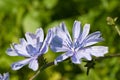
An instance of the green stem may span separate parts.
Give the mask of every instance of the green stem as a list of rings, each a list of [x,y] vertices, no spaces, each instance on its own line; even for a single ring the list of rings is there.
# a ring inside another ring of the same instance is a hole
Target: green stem
[[[49,62],[51,63],[48,63],[44,65],[40,68],[41,69],[36,72],[38,73],[34,73],[36,74],[29,79],[30,80],[34,80],[40,73],[40,72],[53,65],[54,65],[54,62]]]
[[[95,61],[97,61],[110,58],[116,57],[120,57],[120,53],[116,54],[108,55],[107,56],[95,58]]]
[[[29,79],[30,80],[34,80],[40,73],[40,72],[53,65],[54,65],[54,62],[50,62],[46,64],[41,67],[37,72],[38,73],[34,73],[36,74]],[[109,55],[102,57],[95,58],[95,61],[103,60],[104,59],[116,57],[120,57],[120,52],[119,54],[115,54]]]

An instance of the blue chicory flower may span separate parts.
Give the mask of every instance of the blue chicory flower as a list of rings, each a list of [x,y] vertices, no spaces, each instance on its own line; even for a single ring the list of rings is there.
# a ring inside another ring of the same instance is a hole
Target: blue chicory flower
[[[97,43],[104,40],[103,39],[101,36],[101,33],[99,31],[89,34],[90,26],[90,24],[85,24],[82,31],[81,26],[81,22],[77,21],[75,21],[73,27],[72,31],[73,33],[73,39],[71,39],[70,35],[64,23],[61,23],[59,26],[52,29],[54,33],[55,33],[50,46],[53,51],[56,52],[65,52],[65,53],[59,56],[55,59],[54,63],[57,64],[57,62],[60,62],[70,57],[72,62],[72,63],[79,64],[81,63],[81,59],[84,58],[88,60],[91,60],[92,58],[92,56],[101,57],[99,56],[104,56],[104,54],[108,52],[108,47],[102,46],[92,46],[92,45]]]
[[[2,76],[0,73],[0,80],[9,80],[9,73],[4,73]]]
[[[28,64],[29,64],[29,68],[35,71],[37,70],[39,66],[38,65],[38,57],[42,55],[43,54],[44,54],[48,51],[48,47],[52,39],[52,34],[53,34],[52,30],[49,30],[47,35],[44,41],[44,34],[42,28],[38,28],[40,29],[37,29],[35,34],[31,33],[28,33],[28,32],[25,34],[26,40],[24,38],[20,39],[20,44],[13,44],[12,43],[11,48],[8,48],[7,53],[8,55],[13,56],[22,56],[26,58],[27,59],[17,62],[13,63],[11,67],[12,67],[13,70],[17,70]]]

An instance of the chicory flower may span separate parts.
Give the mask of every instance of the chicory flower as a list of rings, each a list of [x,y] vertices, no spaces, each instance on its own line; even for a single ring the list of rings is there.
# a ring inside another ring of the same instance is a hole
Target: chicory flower
[[[0,73],[0,80],[9,80],[9,73],[4,73],[2,76]]]
[[[17,62],[13,63],[11,67],[12,67],[13,70],[17,70],[28,64],[29,64],[29,68],[35,71],[37,70],[39,66],[38,64],[38,60],[39,56],[43,55],[44,54],[48,51],[48,47],[52,39],[52,33],[54,33],[50,30],[49,30],[47,35],[44,41],[44,34],[42,28],[38,28],[40,29],[37,29],[35,34],[27,32],[25,35],[26,39],[26,41],[24,38],[20,39],[20,44],[13,44],[12,43],[11,48],[8,48],[7,53],[8,55],[13,56],[22,56],[26,58],[27,59]]]
[[[65,53],[61,55],[56,58],[54,62],[56,65],[59,62],[61,62],[66,59],[69,58],[71,58],[72,63],[79,64],[81,63],[81,59],[84,58],[88,60],[92,60],[92,56],[99,57],[104,56],[108,51],[108,47],[102,46],[92,46],[92,45],[97,43],[104,40],[103,39],[101,36],[101,33],[99,31],[89,34],[90,28],[90,24],[85,24],[82,31],[81,26],[81,22],[77,21],[75,21],[73,27],[72,31],[73,33],[72,38],[71,38],[69,33],[64,23],[61,23],[59,26],[52,29],[54,33],[54,37],[53,38],[50,46],[53,51],[56,52],[63,52]]]

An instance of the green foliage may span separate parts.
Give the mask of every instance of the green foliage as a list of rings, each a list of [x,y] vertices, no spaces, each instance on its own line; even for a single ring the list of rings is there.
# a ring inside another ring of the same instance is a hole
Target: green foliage
[[[109,53],[107,54],[113,54],[120,53],[120,37],[117,33],[114,27],[107,25],[107,23],[106,18],[109,16],[115,18],[113,17],[118,17],[118,19],[116,23],[120,29],[120,22],[120,1],[118,0],[0,0],[0,73],[1,73],[9,71],[10,75],[10,80],[27,80],[34,75],[35,72],[34,72],[26,67],[24,67],[21,69],[17,71],[12,71],[9,65],[16,61],[24,59],[20,57],[12,57],[8,56],[5,52],[6,50],[12,42],[18,42],[20,38],[24,37],[25,32],[35,32],[36,28],[42,27],[45,31],[45,35],[49,28],[56,26],[61,22],[65,22],[67,26],[69,31],[71,32],[72,25],[74,20],[78,20],[82,22],[82,26],[86,23],[90,23],[91,25],[91,32],[98,30],[101,31],[105,41],[98,44],[103,45],[105,45],[109,47]],[[96,62],[95,68],[91,70],[88,76],[86,74],[86,68],[84,67],[85,63],[83,62],[82,64],[78,65],[73,64],[68,61],[61,63],[56,66],[51,67],[46,70],[39,75],[36,80],[120,80],[119,73],[120,75],[120,58],[111,58],[113,59],[108,59],[98,62]],[[58,53],[53,54],[53,52],[49,50],[49,51],[45,56],[48,62],[54,60],[58,54]]]

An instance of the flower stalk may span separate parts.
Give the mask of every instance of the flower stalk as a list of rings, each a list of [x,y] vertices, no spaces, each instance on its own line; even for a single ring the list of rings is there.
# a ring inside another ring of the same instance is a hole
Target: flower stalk
[[[91,69],[93,69],[95,65],[95,62],[104,60],[105,59],[111,58],[120,57],[120,53],[116,54],[113,54],[102,57],[98,57],[93,59],[90,61],[83,61],[86,62],[85,68],[86,66],[87,68],[87,75],[89,75],[90,68]]]
[[[108,59],[108,58],[115,58],[115,57],[120,57],[120,53],[117,53],[117,54],[111,54],[111,55],[108,55],[103,57],[97,57],[94,60],[91,61],[87,61],[87,62],[90,62],[86,64],[85,67],[87,67],[87,76],[89,74],[89,71],[91,68],[94,68],[94,65],[95,65],[94,61],[100,61],[100,60]],[[30,78],[29,80],[34,80],[40,74],[40,72],[44,71],[45,69],[47,69],[48,67],[50,67],[54,65],[54,62],[50,62],[44,65],[35,73],[35,75]],[[68,60],[68,59],[67,59]],[[86,62],[86,61],[85,61]],[[92,63],[91,62],[92,62]]]
[[[47,68],[55,64],[53,63],[55,62],[50,62],[44,65],[36,72],[34,76],[33,76],[28,80],[34,80],[40,73],[41,72],[45,70]]]

